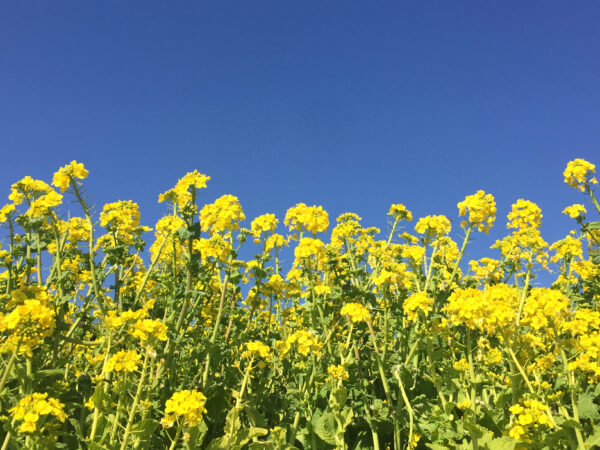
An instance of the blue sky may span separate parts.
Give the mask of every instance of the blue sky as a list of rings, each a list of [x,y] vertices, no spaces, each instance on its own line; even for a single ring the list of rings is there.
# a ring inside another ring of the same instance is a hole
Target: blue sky
[[[203,197],[208,202],[227,192],[239,197],[248,218],[273,211],[281,220],[287,208],[299,202],[324,205],[333,222],[339,213],[353,211],[363,217],[365,224],[386,228],[386,213],[391,203],[404,203],[417,216],[446,213],[458,225],[456,203],[480,188],[495,195],[500,215],[491,236],[477,236],[469,257],[494,253],[485,249],[505,233],[506,213],[519,197],[539,203],[544,214],[543,235],[551,242],[566,235],[573,222],[560,214],[561,209],[584,198],[563,183],[562,172],[568,160],[578,157],[600,164],[600,52],[600,2],[509,1],[347,2],[238,1],[230,2],[5,1],[0,16],[0,187],[7,196],[11,184],[27,174],[50,181],[54,170],[74,159],[84,162],[90,173],[87,190],[98,206],[119,199],[132,199],[141,205],[143,222],[151,226],[165,210],[156,197],[194,168],[213,177]]]

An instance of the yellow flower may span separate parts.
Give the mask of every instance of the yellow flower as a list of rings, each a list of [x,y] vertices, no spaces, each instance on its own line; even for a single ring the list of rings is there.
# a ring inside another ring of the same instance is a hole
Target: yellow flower
[[[137,370],[141,357],[137,352],[133,351],[119,351],[108,360],[106,366],[106,372],[110,372],[114,370],[116,372],[132,372]]]
[[[52,184],[60,189],[61,192],[66,192],[70,184],[72,179],[84,179],[88,176],[89,172],[87,171],[82,163],[78,163],[74,160],[69,164],[60,168],[54,175]]]
[[[302,238],[295,250],[294,254],[297,259],[310,257],[314,255],[317,259],[321,259],[325,257],[324,246],[323,242],[319,239],[307,238]]]
[[[159,203],[166,201],[170,201],[177,205],[181,209],[192,206],[192,213],[195,213],[195,205],[190,205],[195,199],[192,190],[202,189],[207,187],[207,183],[210,179],[210,176],[202,174],[196,170],[193,172],[188,173],[176,183],[175,187],[159,195]]]
[[[330,365],[327,370],[329,375],[330,380],[335,381],[346,381],[350,378],[348,373],[343,366],[339,365]]]
[[[208,231],[212,234],[240,229],[238,224],[245,219],[244,213],[237,197],[230,195],[224,195],[216,200],[213,204],[208,204],[204,206],[200,212],[200,218],[202,231]]]
[[[585,206],[581,204],[572,204],[574,205],[567,206],[562,212],[562,213],[567,215],[572,218],[577,218],[581,216],[584,216],[587,212]]]
[[[205,406],[206,398],[203,393],[193,390],[182,390],[173,394],[171,398],[166,401],[165,408],[165,416],[163,419],[163,426],[172,426],[177,417],[183,417],[185,427],[194,427],[202,420],[203,414],[207,412]]]
[[[425,293],[414,293],[407,298],[403,303],[403,307],[405,314],[407,314],[409,323],[418,320],[419,311],[426,315],[433,310],[433,299]]]
[[[393,216],[395,220],[402,220],[404,219],[408,221],[412,221],[412,213],[408,210],[406,208],[403,204],[392,204],[388,213],[389,216]]]
[[[458,370],[456,371],[462,372],[467,371],[469,368],[469,364],[465,358],[461,358],[460,360],[455,362],[453,365],[454,369]]]
[[[56,399],[49,397],[47,393],[35,393],[21,399],[16,406],[9,410],[14,420],[23,421],[19,428],[19,432],[32,433],[37,430],[37,423],[41,416],[53,415],[61,422],[65,421],[67,417],[64,411],[64,405]]]
[[[241,356],[243,358],[249,359],[256,356],[268,359],[270,356],[270,348],[266,345],[259,341],[253,341],[245,343],[246,349]]]
[[[370,321],[370,314],[367,308],[361,304],[355,303],[348,303],[342,307],[340,313],[343,315],[348,315],[352,322]]]
[[[311,352],[319,356],[323,343],[319,342],[318,338],[311,333],[305,330],[298,330],[291,335],[284,341],[277,341],[274,345],[283,358],[293,349],[295,348],[298,354],[302,356],[308,356]]]
[[[329,222],[328,213],[323,210],[322,206],[308,206],[302,202],[287,210],[284,220],[284,224],[289,226],[289,230],[295,230],[300,231],[304,230],[312,233],[316,233],[324,231],[328,228]]]
[[[425,240],[433,239],[451,232],[451,223],[449,219],[442,215],[431,215],[419,219],[415,227],[416,233],[425,234]]]
[[[264,214],[257,217],[252,221],[251,226],[251,230],[253,235],[257,238],[263,233],[275,230],[278,224],[278,220],[274,214]]]
[[[494,198],[491,194],[487,194],[480,189],[477,193],[466,197],[464,201],[458,203],[457,206],[459,209],[459,216],[464,216],[468,211],[469,213],[468,220],[463,222],[463,226],[475,226],[478,231],[484,231],[487,235],[495,220],[497,208]]]
[[[593,184],[597,184],[597,179],[593,175],[595,172],[595,165],[583,159],[576,159],[569,162],[563,174],[565,183],[572,187],[576,188],[582,192],[583,192]]]
[[[166,326],[158,319],[143,319],[134,323],[130,332],[133,336],[139,338],[143,342],[153,339],[157,339],[163,341],[167,341]]]
[[[509,223],[508,223],[507,228],[539,228],[541,225],[541,221],[542,217],[541,210],[536,204],[530,201],[522,199],[518,199],[516,203],[512,205],[512,209],[508,216]]]
[[[9,218],[11,213],[13,213],[16,209],[15,205],[11,203],[10,203],[0,208],[0,223],[2,223],[6,222],[8,218]]]

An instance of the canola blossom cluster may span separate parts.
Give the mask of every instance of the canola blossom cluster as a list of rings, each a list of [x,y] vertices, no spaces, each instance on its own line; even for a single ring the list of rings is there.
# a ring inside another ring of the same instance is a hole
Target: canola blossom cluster
[[[135,200],[116,200],[94,207],[85,192],[89,170],[77,160],[57,169],[49,182],[27,176],[11,185],[7,201],[0,209],[0,448],[149,449],[379,449],[591,449],[600,446],[600,214],[594,163],[574,158],[563,171],[565,187],[574,196],[570,204],[556,206],[572,223],[553,243],[542,237],[544,216],[540,207],[526,198],[518,199],[502,219],[493,195],[479,189],[457,202],[456,216],[433,214],[414,218],[408,198],[391,205],[379,226],[371,226],[355,213],[345,212],[333,220],[322,205],[293,204],[282,218],[269,212],[248,219],[237,196],[224,194],[211,203],[201,201],[212,178],[194,169],[157,196],[165,215],[149,224]],[[489,254],[471,260],[471,240],[489,243]]]

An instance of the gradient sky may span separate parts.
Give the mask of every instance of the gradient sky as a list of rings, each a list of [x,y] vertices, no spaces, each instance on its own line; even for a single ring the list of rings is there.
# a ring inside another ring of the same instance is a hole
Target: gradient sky
[[[109,201],[130,199],[140,203],[143,223],[151,226],[167,209],[156,198],[187,172],[196,169],[213,177],[202,197],[207,203],[226,193],[238,196],[249,220],[262,213],[275,212],[282,221],[287,208],[299,202],[323,205],[333,222],[340,213],[352,210],[364,218],[363,223],[387,230],[386,213],[391,203],[404,203],[415,215],[446,214],[454,220],[453,238],[459,237],[456,203],[480,188],[493,194],[498,202],[498,221],[490,236],[478,235],[467,257],[498,256],[486,248],[505,233],[506,215],[514,201],[523,197],[539,204],[544,214],[543,235],[549,243],[564,236],[574,224],[559,211],[584,198],[563,183],[562,172],[568,161],[579,156],[600,165],[600,3],[540,1],[418,1],[402,2],[264,1],[240,2],[68,1],[3,1],[0,10],[0,188],[8,196],[10,185],[27,174],[50,182],[53,171],[75,158],[90,170],[86,188],[98,207]]]

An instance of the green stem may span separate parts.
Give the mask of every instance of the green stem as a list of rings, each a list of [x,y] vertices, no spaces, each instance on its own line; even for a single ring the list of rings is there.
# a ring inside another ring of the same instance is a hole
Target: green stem
[[[18,342],[14,349],[8,362],[6,366],[1,379],[0,380],[0,392],[2,391],[8,375],[16,359],[20,345],[22,341],[22,337]]]
[[[472,404],[473,419],[473,423],[476,427],[477,421],[477,402],[476,398],[477,392],[477,388],[475,380],[475,372],[472,355],[471,329],[467,328],[467,352],[469,367],[470,384],[471,384],[470,400]],[[475,432],[471,435],[472,439],[472,446],[474,450],[476,450],[479,448],[478,443],[478,438]]]
[[[141,395],[144,385],[148,363],[149,357],[147,351],[145,356],[141,375],[140,379],[128,419],[124,434],[122,443],[121,450],[125,450],[133,422],[137,409]]]
[[[465,251],[468,241],[469,238],[473,228],[473,224],[472,225],[471,223],[467,229],[465,237],[460,251],[454,266],[449,282],[449,287],[451,287],[452,283],[457,272],[459,267],[460,261],[461,261]]]

